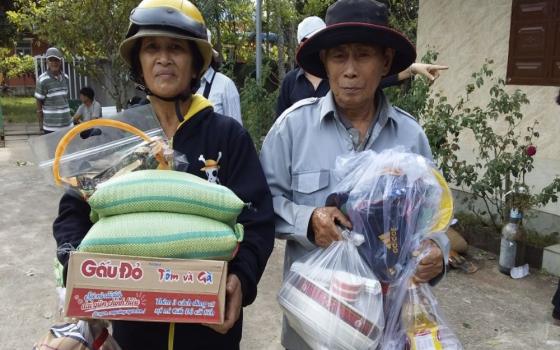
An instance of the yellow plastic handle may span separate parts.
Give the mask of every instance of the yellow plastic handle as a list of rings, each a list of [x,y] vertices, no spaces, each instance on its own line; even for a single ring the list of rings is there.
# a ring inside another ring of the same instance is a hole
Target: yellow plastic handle
[[[452,193],[447,182],[441,173],[437,170],[433,168],[433,173],[436,179],[443,190],[442,195],[440,202],[440,206],[439,210],[441,215],[431,229],[431,232],[440,232],[446,230],[450,223],[452,219],[454,206]]]
[[[107,119],[97,119],[93,120],[87,121],[76,126],[66,133],[59,142],[56,149],[53,164],[53,168],[52,170],[56,185],[61,185],[62,182],[69,182],[63,180],[60,176],[60,160],[68,145],[75,136],[81,132],[94,127],[103,126],[107,126],[117,128],[129,132],[138,136],[147,142],[151,142],[153,140],[141,130],[129,124],[115,120]]]

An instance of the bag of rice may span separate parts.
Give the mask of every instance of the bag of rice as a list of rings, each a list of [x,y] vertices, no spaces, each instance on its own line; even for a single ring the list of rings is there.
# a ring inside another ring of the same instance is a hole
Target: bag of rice
[[[98,222],[94,224],[80,244],[79,250],[87,252],[150,257],[196,259],[230,260],[235,256],[239,242],[243,240],[243,228],[242,224],[236,224],[232,227],[222,222],[204,217],[186,214],[155,212],[133,213],[101,218]]]
[[[88,202],[92,210],[90,217],[93,223],[100,218],[116,215],[143,212],[167,212],[187,214],[202,216],[223,222],[233,226],[244,205],[243,201],[239,198],[227,187],[215,184],[191,174],[168,170],[140,170],[107,181],[99,186],[96,192],[89,198]]]

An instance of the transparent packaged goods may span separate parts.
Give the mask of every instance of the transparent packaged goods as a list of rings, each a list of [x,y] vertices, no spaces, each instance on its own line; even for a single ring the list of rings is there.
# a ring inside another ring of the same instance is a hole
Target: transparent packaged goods
[[[399,149],[391,149],[378,153],[366,151],[341,157],[337,160],[335,175],[341,180],[335,191],[327,197],[326,206],[334,206],[341,210],[352,223],[354,231],[364,235],[366,242],[357,249],[375,274],[383,283],[391,283],[401,277],[413,250],[424,237],[435,232],[440,232],[446,229],[452,217],[453,208],[450,191],[441,175],[428,160],[418,155]]]
[[[364,236],[366,242],[358,247],[359,253],[386,289],[384,297],[384,334],[378,348],[384,350],[407,349],[423,350],[462,349],[461,345],[441,316],[437,303],[427,284],[422,284],[409,291],[410,283],[421,260],[428,255],[432,246],[427,241],[436,235],[442,236],[452,219],[453,203],[451,192],[444,178],[428,159],[398,148],[376,153],[370,150],[338,158],[334,174],[340,181],[335,192],[328,196],[326,205],[338,207],[352,222],[352,230]]]
[[[98,119],[86,122],[74,127],[32,139],[31,145],[39,166],[43,171],[48,183],[55,183],[75,192],[86,199],[92,195],[98,185],[110,179],[133,171],[149,169],[172,169],[183,170],[189,164],[184,155],[173,150],[163,133],[157,121],[152,117],[150,108],[142,107],[125,111],[111,119]]]
[[[427,286],[419,286],[411,282],[408,291],[407,297],[401,309],[401,318],[402,326],[406,333],[406,350],[454,350],[462,349],[461,344],[453,333],[443,322],[437,311],[437,303]]]
[[[343,234],[343,240],[335,242],[325,249],[318,248],[292,265],[278,294],[278,300],[290,325],[306,342],[313,349],[353,350],[364,349],[376,349],[381,339],[384,324],[383,313],[383,301],[380,283],[361,258],[356,247],[363,242],[363,236],[345,230]]]

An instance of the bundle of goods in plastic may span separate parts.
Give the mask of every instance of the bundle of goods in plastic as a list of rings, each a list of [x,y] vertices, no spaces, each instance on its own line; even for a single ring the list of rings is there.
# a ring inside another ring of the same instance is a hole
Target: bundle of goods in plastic
[[[452,216],[452,199],[445,181],[428,160],[418,155],[397,150],[390,150],[379,153],[367,151],[338,158],[335,173],[340,180],[335,193],[328,196],[325,206],[336,206],[349,218],[353,226],[353,230],[364,235],[366,243],[358,248],[361,255],[381,281],[388,283],[395,280],[400,276],[413,250],[420,240],[431,233],[445,230]]]
[[[356,246],[363,243],[363,236],[344,230],[344,240],[331,244],[328,248],[315,250],[303,259],[293,264],[278,295],[278,299],[291,327],[314,349],[375,349],[380,341],[383,329],[383,303],[380,283],[359,255]]]
[[[437,301],[431,290],[430,286],[426,284],[417,284],[408,280],[406,286],[399,286],[398,290],[394,290],[395,295],[389,297],[389,310],[387,316],[387,323],[382,350],[398,349],[413,350],[421,350],[425,349],[436,350],[463,350],[462,345],[445,320]]]
[[[318,248],[293,266],[279,294],[279,299],[289,323],[308,344],[312,349],[404,349],[415,350],[424,349],[447,350],[462,349],[460,343],[446,324],[428,285],[422,284],[417,287],[412,282],[418,264],[429,252],[425,241],[447,229],[453,213],[453,200],[447,183],[429,160],[401,149],[392,149],[378,153],[367,151],[338,157],[334,172],[338,185],[326,201],[326,206],[336,206],[352,221],[352,234],[363,237],[365,243],[353,246],[355,256],[351,254],[353,261],[361,261],[366,271],[357,273],[347,268],[342,270],[367,280],[379,280],[386,294],[374,304],[363,305],[353,296],[357,288],[356,278],[348,275],[344,278],[345,284],[336,278],[332,268],[325,268],[340,258],[326,254],[335,246],[349,244],[345,241],[335,242],[325,250]],[[355,323],[361,326],[370,321],[383,336],[370,337],[377,332],[361,332],[363,328],[355,327],[353,334],[343,327],[337,328],[338,323],[326,317],[328,309],[334,315],[346,315],[350,313],[331,310],[341,310],[338,299],[332,297],[324,290],[343,298],[354,308],[358,307],[358,315],[379,315],[377,320],[366,317]],[[318,299],[321,308],[312,303],[298,303],[302,294]],[[320,263],[304,264],[314,255],[323,256],[325,260]],[[306,292],[317,289],[320,280],[323,294]],[[365,287],[369,282],[364,282],[361,291],[373,290]],[[301,286],[299,294],[286,291],[298,290],[297,286]],[[299,282],[302,276],[306,278],[305,283]],[[328,324],[322,325],[322,319],[327,319]],[[310,318],[320,321],[308,322]]]
[[[235,256],[239,244],[243,238],[243,226],[235,222],[245,204],[229,189],[184,172],[188,167],[188,161],[184,155],[174,151],[161,136],[161,130],[152,130],[149,135],[136,127],[120,120],[99,119],[80,124],[66,133],[47,140],[48,145],[57,140],[53,160],[44,162],[44,167],[51,169],[55,182],[81,195],[91,207],[90,218],[94,224],[81,243],[79,249],[86,252],[162,258],[203,259],[230,260]],[[88,130],[87,137],[78,137]]]
[[[51,183],[53,179],[56,185],[62,185],[86,199],[94,193],[98,185],[112,178],[134,171],[146,169],[175,169],[179,167],[185,167],[185,156],[174,151],[168,145],[160,128],[144,131],[128,123],[113,119],[97,119],[85,122],[67,131],[63,130],[44,136],[32,139],[31,145],[41,168]]]

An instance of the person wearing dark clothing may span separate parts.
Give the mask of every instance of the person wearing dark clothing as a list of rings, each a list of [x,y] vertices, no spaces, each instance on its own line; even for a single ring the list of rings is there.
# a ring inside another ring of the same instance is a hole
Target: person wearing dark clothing
[[[248,133],[237,121],[214,112],[211,103],[200,95],[194,95],[200,79],[210,64],[212,49],[206,38],[206,29],[197,8],[189,2],[184,0],[177,7],[177,1],[160,0],[161,7],[154,7],[151,0],[144,0],[130,16],[131,24],[126,38],[120,46],[121,55],[131,68],[131,75],[150,96],[151,105],[138,107],[152,112],[168,139],[173,139],[173,149],[186,155],[190,163],[187,172],[213,182],[218,182],[232,190],[243,202],[250,203],[238,217],[238,222],[244,226],[244,238],[234,259],[229,262],[226,289],[225,322],[219,325],[177,324],[173,327],[167,323],[113,321],[113,336],[123,350],[148,349],[153,350],[168,349],[168,343],[173,343],[175,349],[239,349],[242,332],[242,307],[251,304],[256,298],[257,286],[273,248],[274,240],[274,217],[271,195],[252,140]],[[61,199],[58,216],[52,227],[58,248],[70,244],[77,248],[92,225],[89,216],[90,209],[86,201],[66,193]],[[153,24],[173,12],[174,21],[166,22],[154,29]],[[62,252],[57,255],[62,264],[67,264],[68,255]],[[216,167],[210,176],[208,170],[210,162]]]
[[[303,68],[296,68],[287,73],[282,83],[277,101],[276,114],[277,117],[281,115],[284,111],[298,101],[310,97],[323,97],[330,89],[328,81],[327,79],[321,80],[317,88],[315,88],[308,78],[305,75]]]

